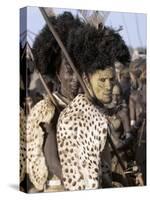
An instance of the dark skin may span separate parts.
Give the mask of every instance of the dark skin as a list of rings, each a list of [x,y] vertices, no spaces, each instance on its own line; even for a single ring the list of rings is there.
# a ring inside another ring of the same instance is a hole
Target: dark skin
[[[72,70],[70,66],[64,57],[62,58],[62,62],[60,66],[59,70],[57,74],[57,76],[60,82],[60,94],[64,96],[68,99],[70,100],[74,99],[74,97],[78,94],[80,87],[79,88],[79,83],[75,74]]]

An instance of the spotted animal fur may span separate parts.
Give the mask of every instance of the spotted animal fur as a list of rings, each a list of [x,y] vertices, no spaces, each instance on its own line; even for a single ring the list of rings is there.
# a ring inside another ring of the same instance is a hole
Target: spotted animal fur
[[[83,94],[79,94],[61,113],[58,120],[57,129],[57,137],[58,149],[60,160],[62,167],[62,171],[63,179],[65,190],[74,190],[91,189],[95,189],[101,187],[101,178],[102,174],[101,165],[101,155],[100,155],[104,148],[106,142],[107,134],[107,120],[104,114],[101,113],[98,108],[91,103]]]
[[[43,148],[44,132],[40,126],[41,121],[42,122],[49,123],[52,118],[54,114],[55,109],[54,107],[49,100],[47,96],[45,98],[37,103],[31,110],[28,116],[25,116],[23,109],[21,109],[20,114],[20,183],[24,178],[26,173],[28,174],[31,182],[32,182],[36,189],[41,190],[43,190],[45,182],[47,181],[48,174],[48,170],[46,164],[45,158],[43,152]]]

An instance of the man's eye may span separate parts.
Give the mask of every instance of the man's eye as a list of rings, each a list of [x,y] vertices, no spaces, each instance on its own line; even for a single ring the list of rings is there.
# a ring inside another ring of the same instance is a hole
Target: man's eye
[[[113,82],[114,80],[114,78],[110,78],[110,81]]]
[[[69,64],[66,64],[66,70],[67,72],[72,73],[72,70]]]
[[[105,78],[100,78],[102,79],[98,79],[100,80],[98,81],[105,82]]]

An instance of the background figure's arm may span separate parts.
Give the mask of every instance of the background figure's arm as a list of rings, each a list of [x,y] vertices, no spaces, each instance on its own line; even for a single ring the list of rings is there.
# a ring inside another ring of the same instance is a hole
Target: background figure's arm
[[[124,107],[121,111],[120,110],[118,114],[120,118],[123,125],[124,133],[127,134],[125,133],[130,133],[131,132],[129,120],[128,114],[128,110],[125,108]]]

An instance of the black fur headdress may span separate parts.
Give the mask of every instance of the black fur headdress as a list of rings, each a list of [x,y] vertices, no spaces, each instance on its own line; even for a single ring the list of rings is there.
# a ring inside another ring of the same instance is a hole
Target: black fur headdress
[[[125,44],[120,35],[112,29],[107,27],[104,27],[100,24],[98,29],[97,29],[89,24],[86,24],[80,21],[79,18],[74,18],[72,14],[68,12],[63,12],[65,13],[57,17],[50,17],[49,19],[52,23],[60,38],[66,47],[75,65],[79,71],[84,72],[91,73],[98,69],[104,69],[109,66],[113,66],[116,60],[124,64],[128,64],[130,61],[130,56],[128,48]],[[33,48],[35,59],[36,64],[41,73],[47,74],[54,78],[57,69],[57,72],[61,62],[61,53],[60,48],[52,34],[49,30],[47,24],[42,30],[35,40]]]
[[[73,60],[76,66],[79,66],[80,70],[84,72],[91,73],[95,71],[97,69],[104,69],[109,66],[114,66],[115,61],[118,61],[125,65],[130,63],[130,54],[128,48],[123,40],[119,34],[112,29],[107,27],[104,27],[100,25],[98,29],[88,24],[83,27],[79,27],[77,30],[73,31],[70,32],[68,39],[67,45],[67,49]]]

